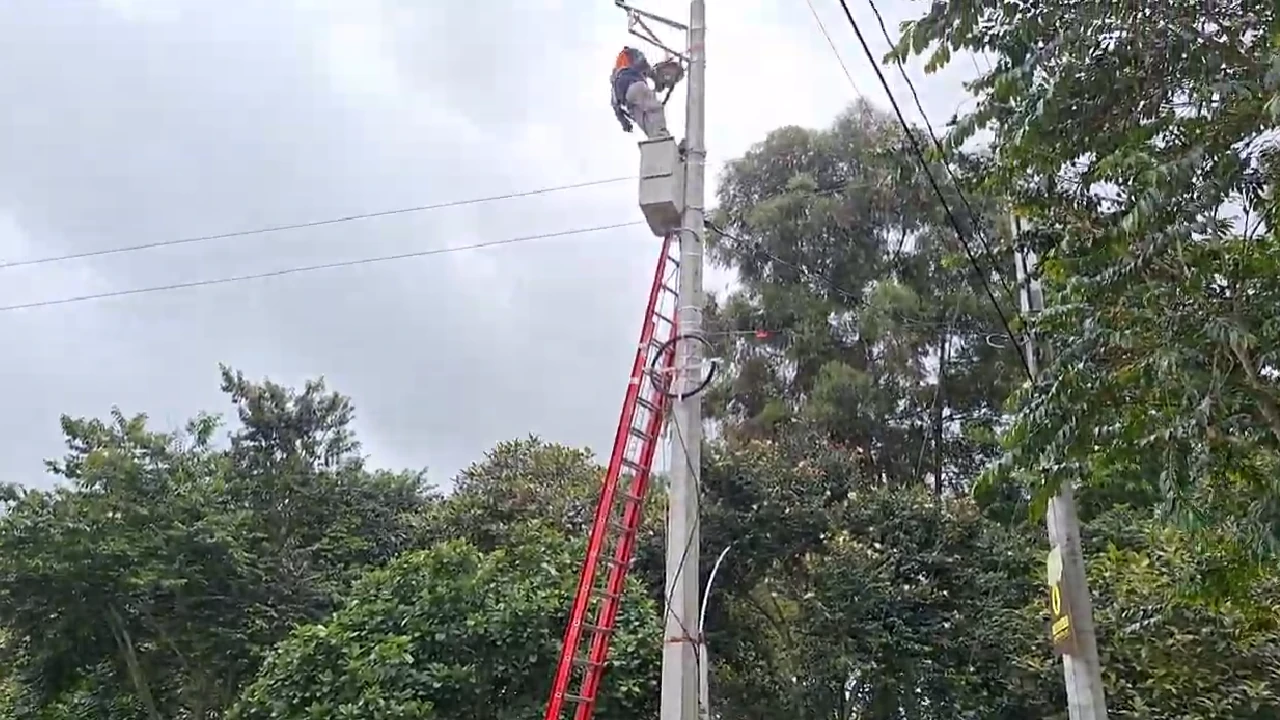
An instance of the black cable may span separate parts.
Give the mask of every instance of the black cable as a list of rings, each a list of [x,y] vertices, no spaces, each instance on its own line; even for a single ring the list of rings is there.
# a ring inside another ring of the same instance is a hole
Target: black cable
[[[566,236],[583,234],[640,225],[640,221],[630,222],[553,232],[454,246],[304,266],[297,266],[274,271],[171,284],[89,294],[58,299],[0,306],[0,312],[75,303],[107,298],[216,285],[345,267],[459,252]]]
[[[684,459],[695,489],[695,505],[693,530],[701,528],[701,516],[702,494],[700,469],[689,459],[688,446],[684,439],[681,426],[675,413],[668,410],[676,438],[680,445]],[[696,664],[700,670],[702,659],[700,649],[700,638],[694,638],[682,618],[673,608],[675,584],[673,581],[671,591],[666,596],[663,613],[663,621],[665,625],[666,617],[669,613],[675,618],[683,633],[694,641],[692,645]],[[694,545],[694,539],[697,534],[691,530],[673,574],[673,578],[678,578],[685,571],[687,562]]]
[[[755,249],[772,261],[792,268],[806,278],[817,280],[828,286],[834,292],[847,300],[854,309],[862,305],[864,301],[825,276],[814,273],[801,266],[778,257],[761,248]],[[941,327],[948,324],[940,321],[929,322],[913,318],[898,317],[895,321],[919,328],[932,327]],[[995,341],[998,339],[1008,339],[1008,334],[1003,333],[977,333],[989,347],[1002,349],[1008,347]],[[729,240],[747,245],[746,241],[739,237],[726,231],[712,223],[706,222],[708,229]],[[735,332],[707,333],[712,336],[719,335],[752,334],[756,331],[739,331]],[[780,330],[768,331],[774,333],[786,331]],[[901,242],[897,248],[901,251]]]
[[[898,58],[895,63],[906,84],[931,140],[941,159],[941,163],[953,185],[959,199],[964,206],[976,238],[988,256],[994,258],[996,254],[987,240],[979,215],[974,209],[963,190],[961,183],[951,166],[948,154],[926,112],[918,92],[902,61]],[[880,11],[874,0],[867,0],[886,41],[891,49],[895,45]],[[997,269],[995,274],[1011,304],[1017,304],[1012,288]]]
[[[962,225],[951,208],[937,180],[930,169],[923,148],[911,129],[859,25],[853,15],[846,0],[839,0],[847,19],[854,31],[863,51],[890,101],[896,116],[907,137],[914,154],[919,162],[949,221],[959,240],[967,258],[999,318],[1005,331],[1015,347],[1019,345],[1017,337],[1010,326],[1009,321],[1001,307],[972,248],[966,238]],[[1028,379],[1034,381],[1034,376],[1025,357],[1019,352],[1019,361]]]
[[[754,250],[772,261],[792,268],[807,278],[817,280],[854,305],[861,304],[861,300],[853,293],[845,289],[826,277],[812,272],[795,263],[780,258],[761,247],[757,246]],[[744,245],[749,244],[742,239],[724,230],[711,222],[704,222],[706,227],[722,237]]]
[[[527,197],[561,191],[615,183],[635,179],[634,175],[628,176],[562,185],[491,196],[451,201],[358,214],[307,222],[269,226],[209,235],[187,237],[141,244],[25,260],[0,262],[0,270],[15,267],[43,264],[180,245],[346,223],[361,220],[497,201]]]
[[[826,40],[852,89],[854,90],[855,96],[865,100],[865,95],[854,79],[847,65],[844,61],[838,49],[820,16],[812,0],[806,0],[806,1],[819,30]]]
[[[662,371],[656,366],[664,360],[664,355],[676,345],[680,340],[691,340],[701,343],[707,351],[715,350],[706,337],[700,334],[683,333],[676,335],[662,344],[656,349],[650,363],[649,371],[659,392],[672,400],[685,400],[701,392],[712,382],[719,368],[719,364],[715,359],[710,359],[710,366],[704,378],[694,388],[681,392],[671,392],[667,385],[658,381]]]

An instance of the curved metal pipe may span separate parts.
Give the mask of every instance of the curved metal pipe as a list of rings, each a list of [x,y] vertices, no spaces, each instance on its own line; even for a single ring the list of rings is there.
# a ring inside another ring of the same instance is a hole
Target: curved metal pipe
[[[704,631],[705,617],[710,594],[715,578],[726,556],[736,542],[735,541],[724,548],[714,564],[704,589],[699,615],[699,620],[697,628],[700,637]]]
[[[724,560],[735,543],[731,543],[722,550],[712,568],[703,592],[697,628],[698,640],[700,646],[698,687],[699,700],[698,707],[700,717],[704,720],[709,720],[710,716],[709,683],[709,674],[710,658],[708,646],[705,637],[705,618],[711,590],[716,576]]]

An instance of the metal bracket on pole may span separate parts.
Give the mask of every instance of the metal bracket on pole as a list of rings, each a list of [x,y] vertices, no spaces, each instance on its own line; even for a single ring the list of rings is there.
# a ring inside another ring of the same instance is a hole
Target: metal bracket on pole
[[[653,20],[683,32],[689,30],[688,26],[682,23],[633,7],[622,0],[615,0],[615,5],[633,15]]]
[[[645,21],[650,20],[656,23],[660,23],[681,32],[687,32],[688,27],[676,21],[632,7],[621,0],[616,0],[615,5],[627,12],[628,24],[628,33],[664,51],[671,57],[679,58],[682,63],[686,64],[690,61],[688,54],[674,49],[659,39],[657,35]]]

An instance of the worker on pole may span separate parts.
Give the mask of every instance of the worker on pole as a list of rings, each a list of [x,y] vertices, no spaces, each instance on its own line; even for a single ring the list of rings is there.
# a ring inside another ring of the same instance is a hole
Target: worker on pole
[[[633,130],[633,122],[640,127],[648,139],[654,139],[672,136],[667,127],[664,107],[655,90],[649,83],[654,77],[654,70],[641,50],[625,46],[617,57],[611,77],[612,108],[625,133]]]

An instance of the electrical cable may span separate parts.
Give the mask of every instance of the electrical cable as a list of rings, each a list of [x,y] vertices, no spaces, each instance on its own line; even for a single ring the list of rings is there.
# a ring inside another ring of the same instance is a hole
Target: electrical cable
[[[772,261],[792,268],[806,278],[819,281],[849,302],[853,308],[861,306],[864,302],[853,294],[825,276],[812,272],[801,266],[778,257],[758,247],[759,252]],[[978,333],[974,337],[981,337],[987,346],[1000,349],[1011,347],[1003,342],[1008,340],[1008,334],[1002,333]],[[949,324],[939,321],[926,321],[914,318],[898,317],[896,321],[916,328],[939,327]],[[748,244],[738,236],[727,232],[712,223],[706,222],[708,229],[731,241]],[[710,333],[704,333],[707,337],[721,335],[754,335],[757,330]],[[773,335],[786,330],[768,330]]]
[[[50,300],[0,306],[1,312],[76,303],[108,298],[233,283],[331,269],[454,253],[554,238],[598,232],[640,225],[642,221],[630,222],[544,233],[462,245],[303,266],[296,266],[274,271],[122,290],[103,292]]]
[[[663,359],[665,354],[675,346],[680,340],[691,340],[699,343],[708,351],[713,351],[713,347],[706,337],[701,334],[684,333],[676,335],[659,346],[653,352],[653,357],[650,362],[649,371],[654,380],[655,387],[664,395],[670,399],[679,401],[687,399],[703,391],[712,381],[716,375],[720,365],[715,359],[711,359],[706,375],[692,388],[681,392],[673,392],[666,386],[670,383],[657,382],[662,372],[657,366]]]
[[[843,288],[830,279],[812,272],[795,263],[790,262],[778,257],[761,247],[756,247],[753,251],[758,252],[774,262],[790,267],[809,279],[817,280],[851,303],[860,305],[861,301],[854,293]],[[724,230],[716,225],[708,221],[704,221],[706,227],[722,237],[745,246],[751,244],[741,238]]]
[[[979,243],[988,256],[994,258],[996,254],[987,239],[979,215],[974,209],[963,189],[959,179],[951,166],[948,154],[926,112],[914,82],[909,75],[903,62],[899,58],[895,62],[901,76],[905,82],[932,142],[939,155],[940,162],[952,183],[959,199],[968,213],[970,225]],[[874,0],[867,0],[887,44],[892,49],[895,45],[880,11]],[[1011,304],[1017,304],[1012,288],[998,271],[995,274]]]
[[[697,530],[700,529],[702,515],[701,511],[702,499],[701,476],[700,471],[690,459],[688,450],[678,418],[675,413],[668,410],[670,420],[676,438],[681,447],[684,460],[694,484],[695,494],[694,521],[672,577],[678,579],[685,570],[687,562],[692,551]],[[671,590],[666,596],[663,614],[664,619],[669,614],[675,619],[685,636],[693,640],[693,649],[695,660],[695,669],[700,673],[702,659],[700,650],[699,639],[693,637],[680,614],[674,612],[673,603],[676,584],[673,580]]]
[[[923,147],[913,133],[892,90],[848,5],[847,0],[839,0],[847,19],[854,31],[865,55],[889,99],[896,116],[925,175],[953,229],[977,278],[993,306],[1005,331],[1015,347],[1019,345],[1017,338],[973,250],[965,236],[963,226],[952,210],[937,180],[930,169]],[[1025,357],[1017,353],[1022,367],[1028,379],[1034,381],[1034,375]]]
[[[825,38],[837,60],[846,78],[853,89],[856,96],[865,99],[866,95],[854,79],[839,51],[834,41],[821,18],[814,4],[813,0],[805,0],[818,27],[821,33]]]
[[[246,230],[199,236],[195,236],[120,247],[32,259],[0,262],[0,270],[9,268],[44,264],[188,244],[339,224],[362,220],[505,200],[514,199],[633,180],[636,176],[628,176],[546,187],[498,195],[429,204],[358,214],[307,222],[269,226]]]

